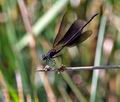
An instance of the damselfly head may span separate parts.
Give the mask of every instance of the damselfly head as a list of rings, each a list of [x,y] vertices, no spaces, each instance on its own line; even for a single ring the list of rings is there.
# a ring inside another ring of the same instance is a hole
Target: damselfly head
[[[50,52],[49,50],[47,54],[43,54],[42,56],[42,60],[45,60],[53,57],[56,53],[54,50],[50,50]]]
[[[46,60],[47,58],[46,54],[43,54],[42,56],[42,60]]]

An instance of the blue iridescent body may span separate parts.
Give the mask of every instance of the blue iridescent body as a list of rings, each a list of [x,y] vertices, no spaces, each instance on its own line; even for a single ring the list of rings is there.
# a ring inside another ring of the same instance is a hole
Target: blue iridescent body
[[[62,47],[60,50],[50,49],[52,50],[48,51],[48,53],[42,56],[42,60],[43,60],[51,59],[52,58],[62,50]]]

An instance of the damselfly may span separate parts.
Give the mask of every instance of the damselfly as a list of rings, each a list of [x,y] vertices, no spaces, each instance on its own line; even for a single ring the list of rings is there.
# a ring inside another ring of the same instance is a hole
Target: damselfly
[[[99,14],[96,14],[94,15],[86,22],[83,20],[78,19],[74,21],[70,27],[64,35],[63,33],[63,29],[65,29],[64,20],[65,20],[65,16],[64,15],[58,32],[58,33],[54,41],[53,45],[53,49],[50,50],[50,52],[49,50],[47,54],[42,55],[42,60],[44,60],[48,61],[52,59],[53,58],[55,58],[58,53],[65,47],[69,47],[74,46],[80,43],[81,43],[87,39],[92,33],[92,31],[91,30],[83,31],[83,30],[86,26],[88,24],[92,21],[94,17],[98,15]]]

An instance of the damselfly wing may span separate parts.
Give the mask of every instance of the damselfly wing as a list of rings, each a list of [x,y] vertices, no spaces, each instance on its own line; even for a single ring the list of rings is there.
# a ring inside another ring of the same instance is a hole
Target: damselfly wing
[[[79,19],[74,21],[73,23],[67,31],[66,33],[63,32],[64,28],[65,30],[66,24],[64,24],[64,22],[66,18],[66,16],[64,15],[61,23],[60,28],[56,37],[53,44],[53,49],[52,49],[49,51],[48,52],[45,56],[44,54],[42,58],[44,60],[50,60],[50,59],[55,57],[65,46],[67,47],[74,46],[78,44],[83,42],[84,41],[88,38],[89,38],[89,37],[92,33],[92,31],[90,30],[83,32],[84,27],[92,21],[94,17],[98,15],[99,14],[96,14],[92,16],[88,22],[86,22],[82,20]]]

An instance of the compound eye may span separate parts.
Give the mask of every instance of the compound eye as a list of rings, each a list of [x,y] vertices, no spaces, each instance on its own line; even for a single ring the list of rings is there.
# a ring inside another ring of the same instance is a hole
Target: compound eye
[[[42,60],[45,60],[46,59],[46,55],[44,53],[42,56]]]

